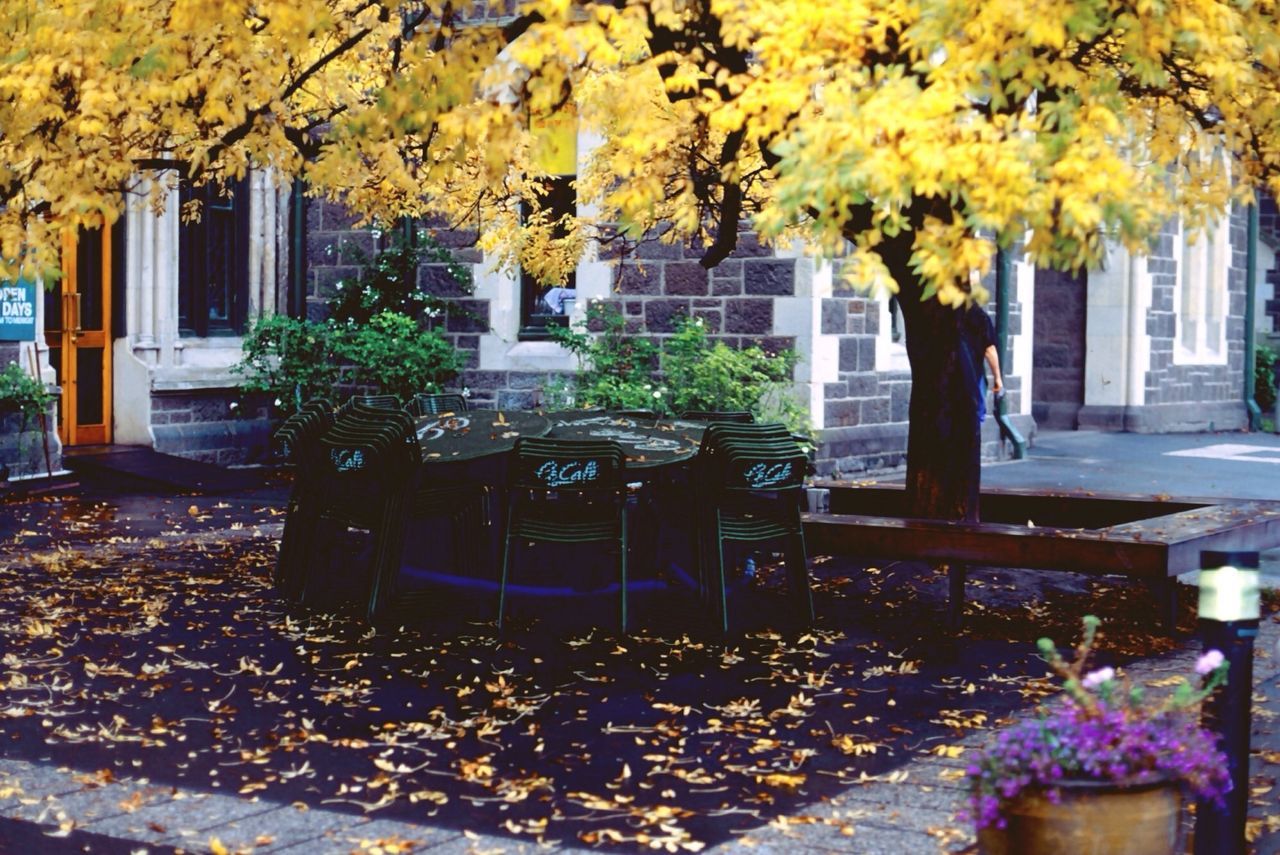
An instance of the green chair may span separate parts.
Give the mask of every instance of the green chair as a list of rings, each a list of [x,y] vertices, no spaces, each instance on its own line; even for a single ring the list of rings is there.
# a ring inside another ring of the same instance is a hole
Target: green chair
[[[620,628],[624,634],[627,628],[627,548],[625,455],[616,441],[585,441],[521,437],[513,450],[513,475],[505,533],[498,611],[498,629],[502,631],[513,547],[517,541],[568,544],[611,541],[617,545],[620,592]]]
[[[722,411],[688,410],[679,414],[678,418],[682,420],[712,422],[752,424],[756,421],[754,415],[748,411]]]
[[[419,417],[449,413],[457,413],[469,410],[466,398],[457,393],[441,393],[437,394],[419,393],[410,401],[409,408],[410,412]]]
[[[287,419],[273,435],[272,445],[274,456],[295,467],[304,458],[317,439],[333,425],[334,415],[329,401],[318,399],[309,402]],[[304,569],[297,564],[299,555],[298,532],[300,521],[300,506],[306,503],[305,478],[295,477],[286,509],[285,521],[273,581],[286,596],[296,597],[298,592],[293,583],[300,578]]]
[[[298,529],[300,576],[287,582],[304,604],[313,600],[317,569],[330,563],[330,542],[337,532],[353,527],[368,529],[373,539],[373,554],[367,576],[369,619],[377,617],[383,605],[385,584],[398,572],[403,544],[405,512],[408,494],[416,477],[420,457],[410,416],[402,411],[380,410],[371,415],[356,409],[339,415],[333,426],[310,447],[298,469],[303,497]]]
[[[375,409],[386,410],[398,410],[402,409],[402,403],[397,396],[388,394],[367,394],[365,395],[354,395],[340,408],[340,412],[347,412],[358,406]]]
[[[808,459],[782,425],[711,424],[704,436],[695,464],[700,494],[697,501],[703,515],[700,527],[700,566],[704,592],[714,585],[715,606],[724,633],[729,632],[728,596],[725,567],[725,542],[751,542],[783,540],[789,585],[797,613],[812,622],[813,610],[801,516],[803,485]]]

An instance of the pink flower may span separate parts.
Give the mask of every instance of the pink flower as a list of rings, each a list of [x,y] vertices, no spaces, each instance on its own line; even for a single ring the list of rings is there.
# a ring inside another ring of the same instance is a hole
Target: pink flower
[[[1210,674],[1221,666],[1224,662],[1225,658],[1222,652],[1216,649],[1211,649],[1198,658],[1195,665],[1195,670],[1197,674],[1204,676]]]
[[[1084,688],[1091,690],[1095,690],[1103,684],[1115,678],[1115,670],[1109,666],[1093,671],[1085,675],[1082,681]]]

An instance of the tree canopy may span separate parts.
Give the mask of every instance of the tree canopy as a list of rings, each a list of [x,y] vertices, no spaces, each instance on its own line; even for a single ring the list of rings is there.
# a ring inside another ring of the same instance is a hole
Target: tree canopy
[[[433,213],[481,232],[484,248],[554,278],[576,260],[594,223],[576,223],[565,238],[536,216],[522,221],[518,201],[535,197],[539,178],[532,128],[543,118],[569,109],[600,144],[585,156],[577,187],[595,222],[619,226],[632,237],[667,228],[667,239],[701,238],[710,265],[731,251],[739,222],[749,221],[768,236],[801,233],[827,255],[851,254],[850,272],[862,283],[920,287],[954,303],[971,270],[987,267],[993,234],[1004,244],[1023,237],[1034,261],[1061,266],[1088,264],[1108,235],[1139,248],[1174,211],[1197,221],[1280,172],[1280,26],[1272,0],[998,0],[978,5],[961,0],[533,0],[524,4],[406,0],[22,0],[3,4],[0,32],[0,243],[6,263],[50,264],[57,229],[113,220],[147,168],[181,165],[195,181],[220,180],[265,165],[374,219]],[[909,277],[891,255],[908,235]]]
[[[968,302],[971,277],[988,269],[995,247],[1019,243],[1038,266],[1082,267],[1100,259],[1108,239],[1141,251],[1173,214],[1195,229],[1264,183],[1280,191],[1280,21],[1274,0],[750,0],[284,0],[11,0],[0,6],[0,274],[55,269],[58,231],[118,218],[127,189],[148,190],[157,205],[179,171],[195,183],[224,180],[264,166],[281,180],[301,176],[309,193],[340,201],[372,222],[430,214],[475,233],[489,257],[551,281],[564,276],[595,238],[684,240],[704,247],[703,263],[712,266],[732,252],[744,222],[777,242],[803,236],[859,286],[900,293],[913,376],[907,482],[919,514],[950,517],[976,514],[979,441],[975,399],[961,388],[954,306]],[[572,119],[595,144],[580,157],[576,186],[583,216],[555,224],[538,206],[546,177],[539,130]]]

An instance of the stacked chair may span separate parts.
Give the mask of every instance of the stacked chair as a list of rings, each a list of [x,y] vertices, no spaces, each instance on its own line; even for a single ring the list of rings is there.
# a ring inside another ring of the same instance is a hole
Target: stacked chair
[[[349,527],[368,528],[374,540],[373,556],[368,573],[369,589],[368,612],[372,620],[382,612],[399,568],[404,535],[406,500],[416,481],[420,460],[412,417],[404,411],[376,405],[384,402],[353,399],[340,410],[332,426],[300,452],[297,490],[299,499],[288,524],[293,528],[292,551],[282,573],[282,590],[305,603],[315,599],[317,568],[330,551],[329,544],[335,534]]]
[[[272,438],[272,452],[276,459],[296,467],[314,444],[334,423],[333,406],[325,399],[315,399],[305,404],[278,428]],[[301,579],[304,566],[299,559],[300,553],[298,543],[299,507],[304,501],[303,479],[296,478],[288,502],[280,549],[273,581],[285,595],[294,598],[298,595],[297,582]]]
[[[618,570],[620,589],[620,628],[625,634],[627,626],[627,547],[625,454],[616,442],[523,438],[518,439],[513,454],[514,473],[505,533],[498,610],[498,628],[501,632],[505,616],[507,588],[515,545],[532,542],[571,544],[612,541],[618,549]]]
[[[421,417],[446,413],[460,413],[468,410],[467,400],[461,394],[453,393],[441,393],[437,394],[419,393],[410,401],[409,410],[416,416]]]
[[[727,541],[758,542],[768,540],[784,540],[788,582],[797,615],[810,622],[814,618],[800,512],[808,458],[784,425],[712,422],[704,435],[695,464],[695,481],[698,491],[700,572],[703,595],[711,598],[725,633],[729,628],[728,601],[724,546]]]

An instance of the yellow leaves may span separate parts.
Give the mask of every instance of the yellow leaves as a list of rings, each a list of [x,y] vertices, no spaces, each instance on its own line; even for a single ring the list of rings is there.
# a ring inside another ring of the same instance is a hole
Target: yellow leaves
[[[958,758],[965,752],[965,747],[960,745],[937,745],[930,749],[929,753],[941,757],[952,759]]]

